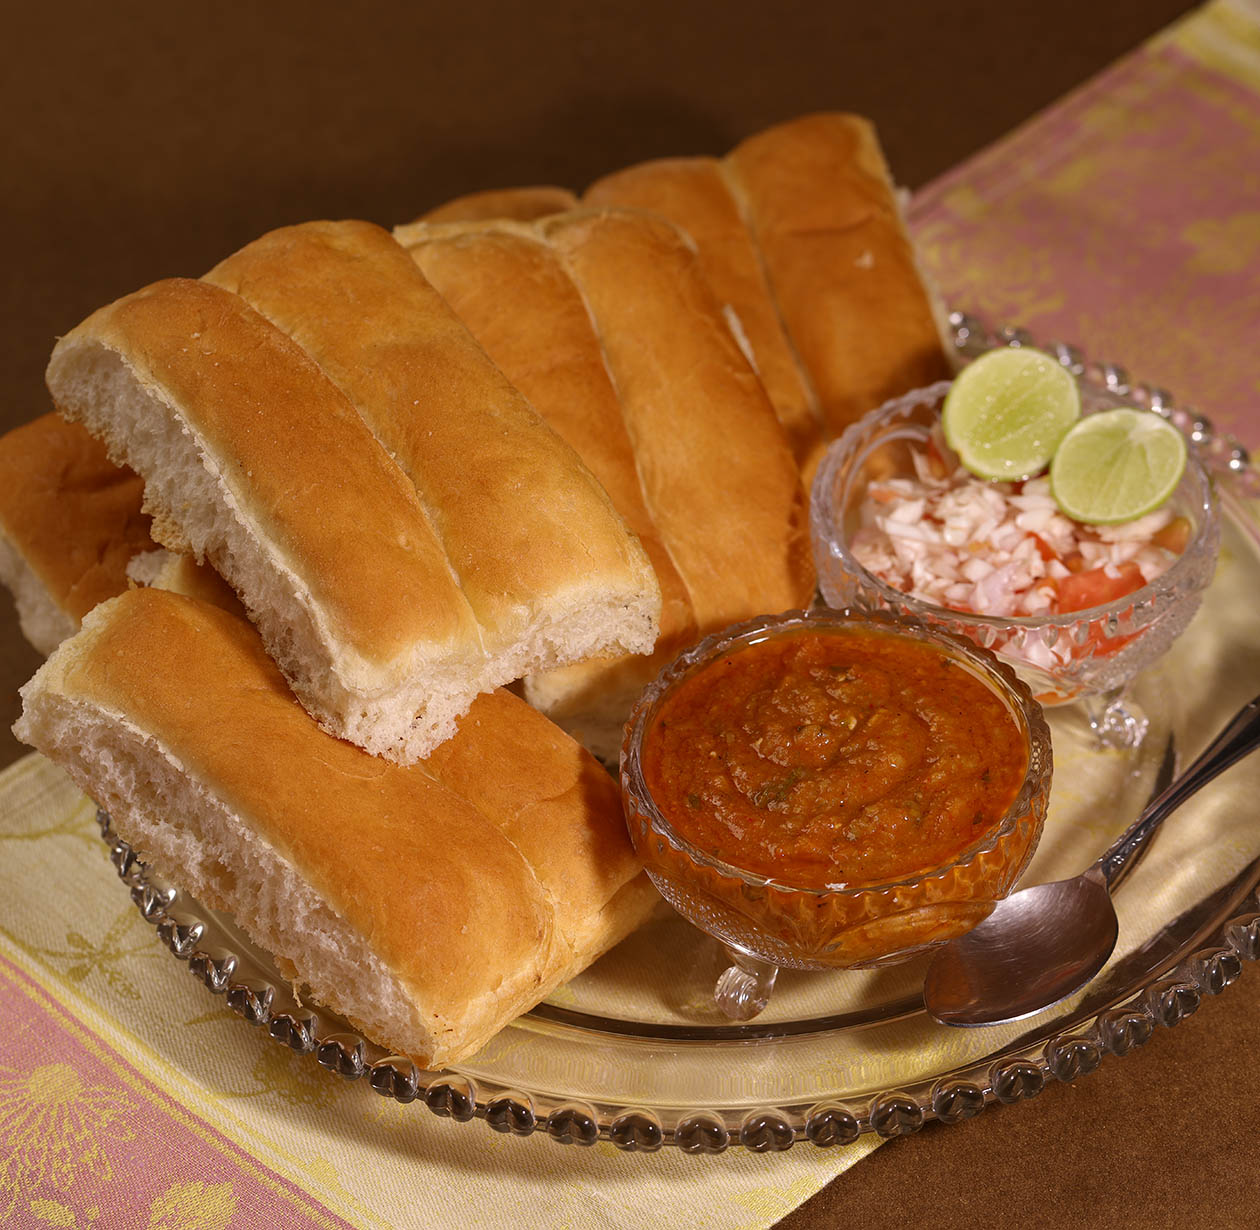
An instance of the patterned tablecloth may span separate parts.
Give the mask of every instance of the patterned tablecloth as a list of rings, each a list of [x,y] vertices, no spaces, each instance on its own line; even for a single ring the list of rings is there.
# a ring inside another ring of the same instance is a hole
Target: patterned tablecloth
[[[951,304],[984,314],[991,323],[1023,325],[1035,336],[1081,344],[1092,357],[1120,362],[1137,377],[1169,389],[1255,449],[1260,446],[1260,71],[1260,4],[1255,0],[1218,0],[1174,26],[1055,106],[916,194],[910,216],[922,259]]]
[[[765,1227],[795,1207],[874,1147],[872,1137],[841,1151],[804,1148],[765,1157],[735,1150],[717,1158],[621,1154],[609,1144],[563,1149],[543,1137],[500,1137],[481,1124],[456,1125],[329,1076],[253,1031],[176,967],[114,878],[88,802],[52,767],[32,756],[0,775],[0,1222],[6,1226],[224,1230],[229,1227],[424,1227],[498,1225],[524,1219],[551,1226]],[[1254,448],[1260,438],[1260,0],[1217,0],[916,197],[911,216],[925,262],[950,302],[1044,337],[1079,342],[1093,355],[1122,361],[1143,378],[1166,386]]]

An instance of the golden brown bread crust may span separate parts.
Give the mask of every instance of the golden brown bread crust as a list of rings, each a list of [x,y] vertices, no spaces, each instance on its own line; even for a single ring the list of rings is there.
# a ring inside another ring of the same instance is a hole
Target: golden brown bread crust
[[[95,312],[61,341],[50,366],[50,384],[56,388],[55,365],[78,344],[99,346],[119,354],[149,389],[156,388],[205,441],[229,490],[327,614],[337,637],[365,662],[377,664],[389,677],[415,644],[454,645],[471,655],[477,650],[476,625],[411,484],[372,435],[351,404],[305,352],[237,296],[203,282],[175,278],[151,285]],[[184,510],[162,508],[165,523],[155,530],[173,550],[185,547],[182,537],[170,540]],[[213,557],[215,568],[240,590],[229,560]],[[113,458],[126,462],[121,441],[103,428]],[[371,500],[343,498],[345,492],[373,492]],[[79,407],[64,405],[63,410],[73,418]]]
[[[794,458],[764,389],[732,334],[686,234],[662,218],[642,212],[591,209],[559,215],[538,224],[581,289],[596,325],[635,451],[648,506],[686,584],[701,635],[748,616],[800,606],[811,598],[815,581],[802,491]]]
[[[618,788],[612,777],[568,735],[520,699],[502,689],[480,696],[460,722],[460,734],[438,747],[425,763],[442,783],[473,803],[520,850],[554,904],[556,932],[573,953],[574,973],[649,917],[659,900],[628,840]]]
[[[500,372],[401,247],[384,230],[364,222],[323,222],[286,228],[267,234],[219,264],[205,279],[242,296],[302,347],[351,400],[361,416],[415,485],[481,627],[483,644],[491,655],[508,651],[550,618],[610,594],[630,604],[657,590],[650,565],[597,482]],[[645,618],[626,640],[643,641],[650,645],[656,633]]]
[[[641,347],[623,347],[620,372],[611,363],[606,323],[547,236],[562,216],[531,225],[504,222],[400,227],[395,233],[507,375],[592,468],[643,542],[657,571],[663,597],[661,632],[655,652],[648,657],[592,660],[527,679],[525,696],[606,759],[616,759],[623,722],[633,699],[666,660],[696,638],[695,594],[713,627],[750,613],[808,600],[814,577],[804,542],[795,476],[784,459],[783,437],[745,360],[737,355],[725,321],[704,292],[680,296],[675,280],[697,280],[694,257],[675,228],[666,227],[670,245],[685,249],[672,259],[684,269],[649,287],[636,265],[660,259],[658,247],[641,239],[627,265],[636,269],[627,282],[625,266],[603,270],[604,257],[593,253],[585,278],[612,287],[634,283],[638,315],[657,318],[662,328]],[[643,371],[665,371],[670,379],[691,380],[693,362],[712,362],[735,365],[743,379],[688,387],[688,404],[625,405],[617,390],[622,377],[635,384]],[[720,522],[722,538],[743,542],[738,560],[716,548],[719,585],[696,525],[711,529]],[[757,483],[786,497],[778,516],[738,485],[749,477],[750,465],[758,465]],[[673,477],[654,492],[666,502],[663,512],[649,509],[640,475],[660,474],[663,464]],[[709,458],[739,453],[743,469],[726,470]],[[689,350],[674,339],[676,324],[682,336],[712,335]],[[649,218],[620,211],[630,229],[652,224]],[[642,325],[627,317],[621,327],[642,332]],[[796,578],[784,586],[784,571]]]
[[[160,590],[138,588],[105,605],[27,688],[28,710],[40,691],[111,711],[179,762],[187,776],[225,804],[305,879],[408,989],[425,1014],[451,1024],[443,1063],[466,1053],[649,916],[653,900],[625,832],[616,786],[590,757],[520,700],[504,692],[480,697],[438,759],[404,768],[373,757],[321,731],[296,703],[250,625],[203,602]],[[231,911],[230,886],[214,905]],[[178,883],[179,869],[162,869]]]
[[[422,271],[493,360],[557,434],[576,451],[606,491],[616,509],[645,548],[663,597],[657,646],[678,648],[692,639],[695,626],[686,589],[646,507],[633,452],[617,396],[604,365],[599,340],[580,294],[550,247],[532,227],[507,223],[400,228],[400,238]]]
[[[786,431],[799,466],[815,453],[823,437],[816,396],[785,332],[753,238],[727,182],[722,163],[716,159],[697,157],[662,159],[633,166],[601,178],[589,187],[582,198],[585,205],[631,207],[659,213],[682,227],[695,241],[702,268],[720,302],[732,308],[746,337],[757,371]]]
[[[830,113],[805,116],[761,132],[739,144],[725,159],[729,178],[758,244],[786,328],[814,382],[828,435],[834,435],[889,398],[951,374],[927,292],[922,284],[896,202],[895,191],[871,124],[858,116]]]
[[[117,467],[107,457],[105,447],[80,426],[52,412],[0,436],[0,530],[18,550],[45,587],[51,600],[76,623],[98,603],[127,589],[126,565],[135,553],[152,548],[149,517],[141,511],[143,481],[131,471]]]
[[[499,219],[527,221],[572,208],[577,204],[577,196],[570,189],[547,185],[537,185],[502,189],[493,189],[470,193],[452,199],[422,214],[416,221],[432,223],[465,222]]]

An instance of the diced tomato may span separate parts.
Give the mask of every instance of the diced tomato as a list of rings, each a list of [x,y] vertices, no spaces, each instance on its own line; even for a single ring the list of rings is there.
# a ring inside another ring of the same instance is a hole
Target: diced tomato
[[[1056,608],[1060,613],[1080,610],[1109,603],[1141,588],[1146,583],[1137,563],[1129,562],[1118,566],[1113,577],[1103,567],[1080,572],[1056,580],[1057,597]]]
[[[1189,540],[1191,528],[1188,520],[1184,517],[1177,517],[1172,520],[1152,537],[1152,544],[1176,555],[1183,553]]]
[[[1058,560],[1059,556],[1052,546],[1048,543],[1039,535],[1032,533],[1031,536],[1033,539],[1037,550],[1042,560],[1047,562]]]
[[[945,479],[956,469],[959,463],[957,459],[948,448],[943,439],[939,439],[935,431],[928,437],[925,451],[928,462],[929,473],[934,477],[940,479]]]

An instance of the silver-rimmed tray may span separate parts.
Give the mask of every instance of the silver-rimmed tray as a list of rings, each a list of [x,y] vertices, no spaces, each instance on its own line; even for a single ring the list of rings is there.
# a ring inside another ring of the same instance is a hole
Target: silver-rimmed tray
[[[785,971],[768,1012],[746,1025],[724,1021],[711,1006],[711,989],[723,956],[717,946],[675,918],[653,923],[505,1030],[474,1058],[446,1072],[429,1072],[370,1043],[339,1019],[303,1001],[233,923],[157,880],[101,820],[114,863],[139,908],[175,955],[234,1011],[298,1053],[349,1079],[366,1078],[378,1093],[463,1122],[479,1119],[506,1134],[544,1132],[557,1142],[590,1145],[603,1138],[630,1152],[672,1145],[697,1154],[739,1146],[762,1152],[798,1144],[844,1145],[869,1130],[887,1138],[915,1131],[926,1121],[961,1122],[993,1103],[1035,1097],[1049,1082],[1074,1080],[1195,1011],[1204,995],[1222,992],[1260,952],[1260,825],[1255,824],[1260,758],[1238,765],[1184,808],[1117,894],[1122,937],[1114,959],[1080,995],[1031,1019],[1009,1026],[959,1032],[934,1023],[921,1009],[922,961],[875,972],[810,974]],[[1048,345],[1084,379],[1169,415],[1197,441],[1222,477],[1223,537],[1220,569],[1189,632],[1136,686],[1153,727],[1138,753],[1097,753],[1081,715],[1071,708],[1052,711],[1057,780],[1046,831],[1026,882],[1056,878],[1087,866],[1135,816],[1171,760],[1195,755],[1219,725],[1260,688],[1260,642],[1253,613],[1260,598],[1260,530],[1239,498],[1252,480],[1243,451],[1160,390],[1134,384],[1113,364],[1091,364],[1072,349]],[[971,317],[955,316],[956,345],[964,355],[1002,342],[1030,342],[1016,329],[992,335]]]

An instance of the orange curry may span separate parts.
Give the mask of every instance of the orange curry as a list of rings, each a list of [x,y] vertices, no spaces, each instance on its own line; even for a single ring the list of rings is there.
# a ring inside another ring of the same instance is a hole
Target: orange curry
[[[889,882],[946,864],[1001,821],[1018,792],[1027,768],[1027,740],[1002,699],[955,658],[927,643],[867,629],[792,632],[736,648],[683,681],[660,709],[644,740],[643,771],[656,804],[678,834],[699,849],[736,867],[800,887]]]

